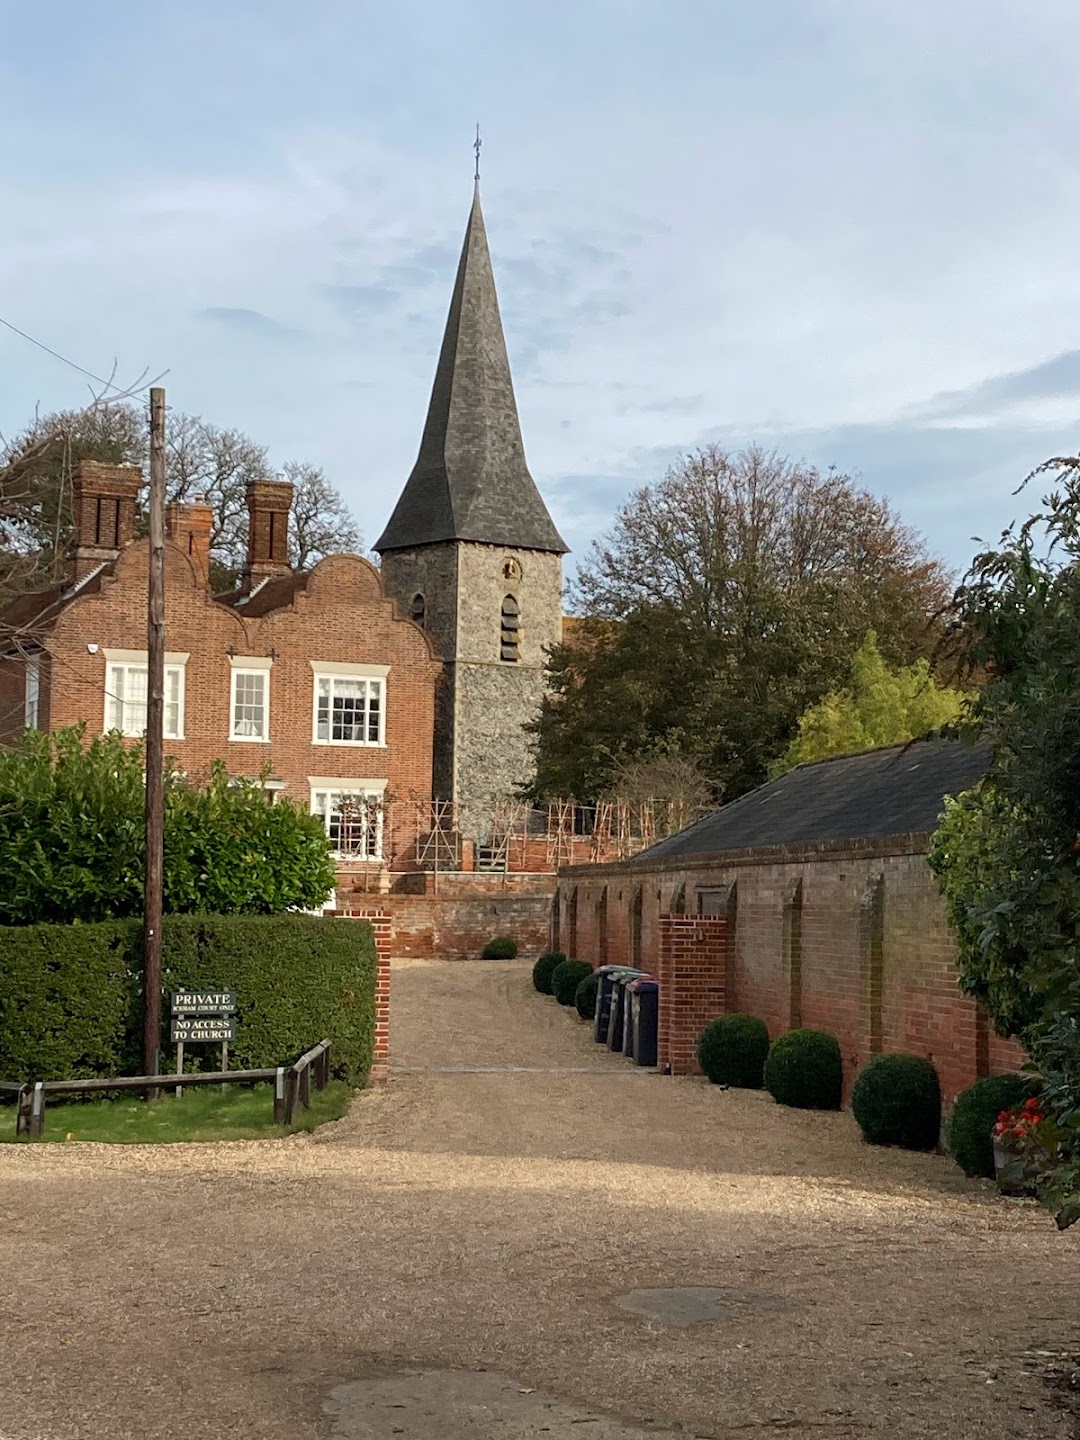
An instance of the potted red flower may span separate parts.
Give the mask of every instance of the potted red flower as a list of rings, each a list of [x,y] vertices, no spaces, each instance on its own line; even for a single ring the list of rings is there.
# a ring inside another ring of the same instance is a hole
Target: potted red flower
[[[1031,1196],[1035,1194],[1037,1177],[1041,1168],[1039,1160],[1053,1150],[1054,1142],[1049,1133],[1048,1115],[1039,1097],[1030,1097],[1019,1109],[1000,1111],[993,1133],[993,1149],[996,1183],[1002,1194],[1018,1196]]]

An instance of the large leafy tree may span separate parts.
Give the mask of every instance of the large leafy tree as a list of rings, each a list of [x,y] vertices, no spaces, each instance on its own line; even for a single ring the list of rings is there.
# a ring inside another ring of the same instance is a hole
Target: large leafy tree
[[[875,633],[871,630],[854,656],[848,684],[807,709],[798,721],[798,732],[780,758],[770,768],[770,777],[780,776],[795,765],[878,746],[901,743],[959,721],[967,698],[960,690],[940,685],[933,675],[929,661],[923,657],[909,666],[888,668],[878,648]]]
[[[938,637],[933,620],[949,600],[949,577],[918,535],[899,521],[887,504],[836,472],[823,473],[754,447],[732,454],[711,445],[689,456],[657,483],[640,488],[618,512],[613,527],[586,556],[576,585],[575,606],[588,617],[552,652],[549,670],[551,695],[537,724],[537,795],[571,794],[589,800],[604,790],[618,765],[662,744],[703,765],[717,789],[729,798],[761,782],[807,707],[844,682],[853,651],[871,626],[887,664],[904,665],[932,652]]]
[[[6,551],[20,559],[10,578],[24,585],[58,576],[72,531],[71,478],[80,459],[147,466],[149,420],[143,407],[125,403],[101,403],[82,410],[60,412],[37,418],[0,450],[0,556]],[[166,480],[168,500],[206,499],[215,513],[211,539],[211,578],[219,589],[236,581],[245,557],[247,528],[246,485],[273,472],[266,448],[239,430],[217,426],[199,417],[170,410],[166,433]],[[303,569],[328,553],[359,549],[361,534],[342,497],[320,468],[303,462],[289,462],[282,471],[294,486],[293,523],[290,528],[290,563]]]
[[[86,745],[83,726],[48,734],[28,731],[17,745],[0,752],[0,924],[73,923],[140,915],[143,901],[145,792],[141,748],[128,746],[116,735],[97,736]],[[171,771],[166,786],[164,893],[166,913],[263,914],[321,907],[335,879],[322,822],[294,802],[270,803],[258,782],[231,779],[219,764],[201,784]]]
[[[974,712],[979,733],[992,745],[993,766],[980,786],[949,805],[930,854],[960,943],[961,986],[986,1005],[1000,1033],[1021,1038],[1043,1078],[1043,1092],[1056,1128],[1056,1152],[1045,1166],[1040,1192],[1063,1228],[1080,1218],[1080,457],[1049,461],[1038,473],[1055,472],[1059,482],[1038,514],[977,556],[955,597],[956,619],[970,639],[973,660],[990,675]]]

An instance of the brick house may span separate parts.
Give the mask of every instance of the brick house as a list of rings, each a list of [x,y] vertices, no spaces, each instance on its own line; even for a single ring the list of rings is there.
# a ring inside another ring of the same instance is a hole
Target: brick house
[[[188,774],[203,775],[217,759],[235,776],[263,776],[269,795],[286,794],[323,818],[344,875],[379,866],[394,837],[386,833],[390,795],[430,802],[435,694],[441,665],[423,628],[396,613],[374,566],[359,555],[331,555],[305,573],[293,573],[286,560],[292,486],[268,479],[248,486],[249,549],[242,585],[232,594],[213,596],[208,577],[212,514],[205,504],[172,504],[167,514],[165,728],[166,750]],[[19,633],[19,647],[0,659],[0,743],[10,742],[28,725],[51,731],[84,720],[91,735],[113,730],[135,738],[146,728],[146,618],[149,542],[134,535],[141,475],[137,468],[82,462],[74,478],[75,541],[65,579],[50,589],[21,596],[5,618]],[[407,837],[396,837],[399,852],[407,848]]]
[[[220,759],[234,775],[267,775],[268,788],[299,800],[321,816],[340,856],[338,910],[368,915],[373,891],[393,924],[395,946],[404,954],[474,955],[494,933],[513,932],[526,955],[546,944],[557,861],[591,850],[561,814],[539,828],[516,794],[532,773],[531,740],[523,727],[536,716],[546,687],[546,651],[562,637],[563,542],[528,469],[478,189],[473,195],[417,459],[377,544],[382,570],[355,555],[330,556],[305,574],[292,574],[286,562],[291,487],[269,479],[249,487],[249,548],[243,583],[235,593],[214,596],[208,582],[211,511],[198,503],[169,507],[166,614],[166,750],[194,775]],[[16,635],[8,655],[0,657],[0,745],[31,725],[52,730],[84,719],[91,734],[116,729],[135,738],[145,726],[147,542],[134,538],[140,475],[136,468],[84,463],[74,479],[77,539],[63,583],[18,600],[4,618]]]
[[[947,1103],[979,1076],[1016,1069],[1023,1057],[1019,1047],[994,1035],[985,1011],[957,988],[956,945],[926,853],[945,797],[971,787],[987,767],[985,754],[949,740],[925,740],[804,765],[740,798],[627,861],[560,869],[553,919],[553,947],[594,963],[629,963],[652,972],[660,981],[660,1064],[676,1074],[696,1072],[695,1043],[705,1023],[723,1012],[747,1011],[765,1019],[772,1036],[803,1025],[823,1029],[839,1038],[847,1089],[862,1062],[880,1051],[909,1051],[931,1058],[938,1070]]]

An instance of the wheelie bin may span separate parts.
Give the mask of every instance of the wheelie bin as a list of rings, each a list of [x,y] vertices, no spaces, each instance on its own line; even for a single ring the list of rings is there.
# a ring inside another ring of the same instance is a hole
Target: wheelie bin
[[[627,967],[613,978],[608,1024],[607,1043],[609,1050],[619,1053],[623,1051],[624,1029],[624,1022],[627,1011],[626,1000],[628,983],[644,973]]]
[[[597,973],[599,980],[594,1018],[594,1040],[598,1043],[605,1044],[608,1040],[609,1021],[615,978],[622,975],[642,973],[627,966],[607,965],[598,968]]]
[[[624,984],[622,1052],[625,1058],[636,1059],[636,1035],[632,1021],[634,998],[637,987],[642,981],[654,981],[654,976],[645,973],[629,978]]]
[[[629,987],[630,1008],[629,1021],[625,1028],[632,1033],[632,1056],[637,1066],[654,1067],[658,1064],[658,982],[649,976],[632,981]]]

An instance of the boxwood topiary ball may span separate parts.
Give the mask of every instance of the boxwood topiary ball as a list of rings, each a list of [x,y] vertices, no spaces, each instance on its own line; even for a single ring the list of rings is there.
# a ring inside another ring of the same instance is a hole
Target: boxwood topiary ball
[[[599,987],[599,977],[595,972],[591,972],[579,981],[575,991],[574,1002],[579,1014],[583,1019],[592,1020],[595,1014],[597,994]]]
[[[814,1029],[803,1028],[788,1032],[777,1039],[770,1049],[764,1068],[764,1086],[779,1103],[797,1108],[836,1110],[841,1106],[843,1075],[840,1047],[835,1037]]]
[[[941,1091],[936,1069],[929,1060],[914,1054],[877,1054],[860,1072],[853,1087],[851,1101],[852,1111],[867,1141],[872,1144],[893,1145],[915,1150],[932,1150],[938,1145],[941,1125]]]
[[[1036,1087],[1031,1079],[1016,1073],[980,1078],[957,1097],[947,1125],[947,1142],[950,1151],[966,1175],[994,1178],[993,1128],[1000,1112],[1019,1106]]]
[[[518,951],[517,943],[511,936],[499,936],[491,939],[484,947],[481,959],[511,959],[516,958]]]
[[[533,966],[532,979],[534,987],[539,993],[549,995],[553,993],[551,981],[553,972],[556,967],[567,959],[566,955],[561,952],[547,952],[539,957]]]
[[[746,1014],[734,1013],[719,1017],[706,1026],[698,1040],[697,1056],[703,1072],[712,1083],[742,1088],[758,1089],[762,1087],[764,1066],[769,1049],[768,1028],[760,1018]]]
[[[552,992],[559,1003],[565,1006],[573,1005],[578,984],[592,972],[592,968],[588,963],[572,959],[568,959],[556,966],[552,974]]]

